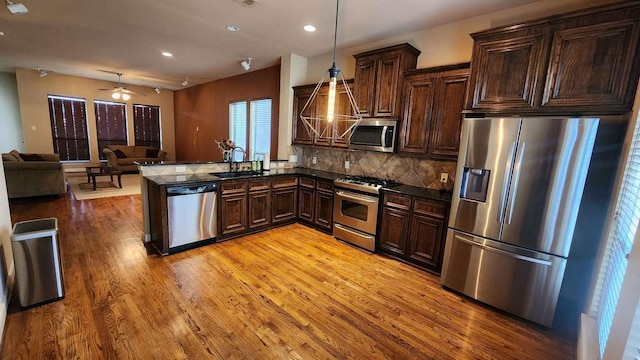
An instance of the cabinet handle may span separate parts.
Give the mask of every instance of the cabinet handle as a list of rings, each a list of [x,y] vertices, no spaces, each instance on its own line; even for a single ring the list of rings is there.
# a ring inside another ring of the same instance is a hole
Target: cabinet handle
[[[462,237],[458,235],[453,236],[458,240],[473,246],[478,247],[484,250],[515,258],[521,260],[548,266],[552,265],[552,261],[539,259],[513,253],[503,250],[495,248],[480,244],[476,242]]]

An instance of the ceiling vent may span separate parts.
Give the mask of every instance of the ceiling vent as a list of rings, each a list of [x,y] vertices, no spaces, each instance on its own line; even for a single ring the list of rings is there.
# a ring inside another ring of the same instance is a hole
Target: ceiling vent
[[[254,6],[257,2],[258,4],[258,0],[233,0],[236,2],[242,5],[249,7]]]

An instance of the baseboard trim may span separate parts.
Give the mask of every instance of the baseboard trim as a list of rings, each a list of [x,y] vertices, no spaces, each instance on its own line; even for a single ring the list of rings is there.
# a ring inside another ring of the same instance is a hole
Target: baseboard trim
[[[596,322],[595,318],[582,313],[580,319],[580,324],[577,347],[577,360],[599,360],[599,354],[597,330]]]

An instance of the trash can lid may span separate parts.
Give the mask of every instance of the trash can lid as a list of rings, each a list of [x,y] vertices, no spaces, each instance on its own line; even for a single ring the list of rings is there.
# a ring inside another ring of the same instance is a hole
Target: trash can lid
[[[12,241],[18,241],[31,239],[39,237],[50,236],[56,235],[58,227],[57,224],[57,218],[46,218],[20,222],[18,222],[14,225],[11,237]]]

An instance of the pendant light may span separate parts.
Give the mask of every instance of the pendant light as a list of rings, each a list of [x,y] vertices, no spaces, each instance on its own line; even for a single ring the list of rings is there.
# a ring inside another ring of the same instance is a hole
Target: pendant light
[[[336,65],[337,28],[338,24],[339,0],[336,0],[336,13],[334,33],[333,60],[332,66],[327,70],[313,91],[311,96],[302,109],[300,113],[300,117],[308,133],[310,138],[329,140],[346,139],[350,138],[352,132],[351,130],[356,127],[362,118],[359,114],[358,108],[349,86],[347,84],[341,71]],[[316,104],[319,91],[324,83],[327,73],[329,74],[329,90],[327,98],[326,114],[322,109],[310,109],[311,104]],[[349,113],[345,114],[336,113],[336,96],[340,85],[344,88],[344,92],[349,102]],[[312,116],[305,115],[308,109],[311,110]]]

